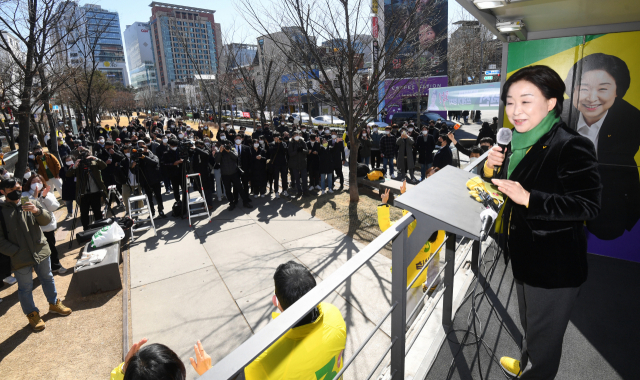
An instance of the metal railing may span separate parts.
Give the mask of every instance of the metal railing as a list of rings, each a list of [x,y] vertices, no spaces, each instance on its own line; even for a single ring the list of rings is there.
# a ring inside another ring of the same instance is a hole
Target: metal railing
[[[351,365],[387,319],[391,316],[391,341],[365,379],[371,378],[390,351],[390,377],[399,379],[404,377],[405,369],[405,358],[442,298],[443,299],[442,324],[451,327],[453,314],[453,283],[455,274],[461,267],[470,250],[476,262],[480,249],[480,241],[473,241],[456,267],[456,252],[463,246],[464,238],[456,245],[456,234],[447,234],[444,240],[407,287],[406,268],[418,252],[405,252],[405,248],[416,244],[408,244],[410,238],[419,239],[429,236],[416,228],[409,237],[408,227],[415,219],[411,213],[407,213],[373,241],[275,319],[216,364],[198,379],[205,380],[219,380],[244,379],[243,369],[294,326],[315,307],[366,264],[391,241],[392,243],[392,267],[406,269],[392,271],[392,290],[391,305],[366,337],[345,362],[342,369],[334,378],[339,379]],[[406,345],[407,322],[421,310],[424,300],[429,293],[425,292],[415,308],[407,315],[407,292],[444,247],[445,251],[445,263],[435,278],[444,273],[443,280],[432,294],[439,293],[427,312],[410,343]],[[482,157],[463,169],[469,171],[484,162],[487,152]],[[472,270],[475,263],[472,258]]]

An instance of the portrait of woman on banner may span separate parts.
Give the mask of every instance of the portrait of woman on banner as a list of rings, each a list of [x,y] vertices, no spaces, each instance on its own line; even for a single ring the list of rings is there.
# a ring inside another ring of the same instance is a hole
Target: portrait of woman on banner
[[[622,236],[625,231],[631,231],[640,218],[640,177],[637,164],[634,157],[640,148],[640,110],[623,99],[629,88],[631,80],[629,68],[623,60],[615,56],[601,53],[595,53],[586,56],[576,62],[569,72],[565,80],[568,95],[570,99],[565,101],[566,110],[570,109],[571,119],[570,126],[580,134],[590,139],[596,148],[600,174],[603,187],[601,210],[597,218],[587,222],[587,230],[601,240],[612,240]]]

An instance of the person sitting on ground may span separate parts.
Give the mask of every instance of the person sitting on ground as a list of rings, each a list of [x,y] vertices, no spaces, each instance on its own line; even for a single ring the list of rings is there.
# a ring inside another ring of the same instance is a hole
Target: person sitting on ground
[[[165,345],[156,343],[141,348],[149,339],[143,338],[138,342],[133,344],[126,356],[125,361],[111,371],[110,380],[156,380],[161,379],[182,380],[186,380],[186,370],[184,365],[175,352]],[[212,367],[211,358],[203,348],[199,340],[194,347],[196,359],[190,358],[190,361],[194,369],[200,376]]]
[[[438,276],[439,270],[439,248],[444,241],[445,236],[445,232],[441,230],[433,233],[415,257],[407,268],[407,287],[414,279],[422,269],[425,263],[435,254],[436,256],[428,266],[428,268],[421,273],[419,278],[412,284],[412,289],[423,285],[423,289],[430,291],[434,291],[440,281]],[[381,203],[378,207],[378,223],[382,232],[386,231],[395,222],[391,222],[390,217],[390,207],[388,203],[390,191],[388,188],[381,196]],[[418,223],[414,220],[408,227],[408,235],[410,236]],[[400,187],[401,194],[406,193],[406,179]],[[403,216],[407,214],[408,210],[403,210]]]
[[[322,302],[245,368],[244,373],[246,380],[267,379],[287,380],[292,379],[333,379],[343,366],[343,355],[347,335],[345,322],[339,310],[332,304]],[[296,262],[290,261],[278,266],[274,275],[275,294],[272,298],[272,302],[280,311],[284,311],[291,306],[316,286],[316,280],[307,268]],[[273,313],[271,317],[276,318],[280,313]]]

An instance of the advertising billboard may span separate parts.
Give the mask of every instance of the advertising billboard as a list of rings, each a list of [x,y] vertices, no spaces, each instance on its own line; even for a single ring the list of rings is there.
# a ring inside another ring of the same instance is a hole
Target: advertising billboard
[[[399,53],[393,57],[392,68],[387,70],[386,75],[389,79],[407,77],[408,65],[414,65],[410,70],[416,76],[421,76],[420,69],[416,69],[416,65],[424,67],[424,75],[439,76],[447,75],[447,64],[448,2],[444,0],[417,0],[417,7],[416,0],[384,0],[384,22],[385,34],[388,41],[386,47],[388,51],[391,44],[396,43],[401,39],[409,39]],[[411,29],[416,31],[410,35],[399,32],[407,27],[406,22],[409,12],[422,10],[425,14],[419,15],[417,27]],[[388,36],[398,36],[395,40]],[[432,43],[434,39],[441,42]]]
[[[509,44],[507,77],[523,67],[534,65],[546,65],[554,69],[565,81],[566,89],[562,118],[570,127],[593,142],[597,154],[602,185],[601,209],[596,219],[584,222],[588,240],[588,252],[632,261],[640,262],[640,250],[637,245],[640,240],[640,129],[637,124],[640,119],[640,50],[633,48],[640,37],[640,32],[627,32],[518,42]],[[505,114],[505,126],[510,126]]]
[[[415,100],[418,96],[425,99],[429,94],[429,89],[432,88],[446,87],[448,82],[447,76],[437,76],[439,77],[419,78],[412,78],[388,80],[385,81],[385,108],[387,112],[386,122],[389,123],[394,113],[406,111],[410,111],[410,109],[406,109],[407,106],[414,107],[416,102]],[[424,104],[422,110],[426,110],[426,104]],[[446,113],[441,113],[442,117],[446,117]]]
[[[433,87],[429,89],[429,102],[428,111],[453,111],[476,110],[498,110],[500,101],[500,83],[494,81],[493,83],[448,87]]]

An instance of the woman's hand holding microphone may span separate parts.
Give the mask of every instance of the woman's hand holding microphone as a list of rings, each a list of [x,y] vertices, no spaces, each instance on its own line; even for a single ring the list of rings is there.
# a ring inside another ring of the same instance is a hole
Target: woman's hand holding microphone
[[[527,206],[529,205],[530,193],[522,187],[520,183],[512,180],[506,180],[492,179],[493,183],[498,186],[498,190],[500,191],[510,198],[516,204]],[[502,166],[506,157],[500,146],[494,146],[489,152],[486,164],[487,168],[492,170],[497,166]]]

